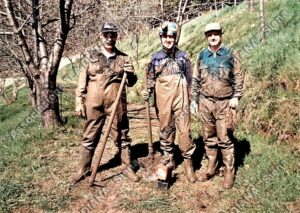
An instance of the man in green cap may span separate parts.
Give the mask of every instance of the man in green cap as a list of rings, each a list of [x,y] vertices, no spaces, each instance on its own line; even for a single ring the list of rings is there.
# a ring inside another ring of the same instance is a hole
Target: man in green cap
[[[192,99],[190,107],[191,113],[195,115],[199,114],[202,122],[203,136],[206,154],[208,158],[208,167],[204,174],[200,176],[199,181],[206,181],[215,175],[218,163],[217,158],[219,149],[222,155],[223,163],[225,167],[224,180],[223,184],[225,188],[232,188],[234,183],[235,170],[234,159],[234,144],[228,136],[228,132],[231,128],[232,124],[232,114],[235,114],[235,110],[242,95],[244,74],[243,73],[239,54],[229,47],[222,44],[222,29],[219,23],[211,23],[206,25],[204,32],[208,43],[208,47],[201,51],[198,56],[193,73],[191,91],[192,95]]]
[[[118,27],[113,23],[105,22],[100,29],[100,36],[101,42],[100,46],[86,51],[84,61],[79,74],[78,86],[76,90],[76,106],[75,111],[76,115],[84,117],[86,120],[84,127],[80,161],[79,162],[77,174],[72,177],[71,181],[75,183],[85,178],[90,173],[91,164],[95,149],[99,141],[106,118],[110,116],[120,85],[123,73],[127,71],[127,86],[133,86],[137,80],[131,60],[126,54],[118,50],[115,46],[118,36]],[[123,174],[128,177],[131,181],[138,181],[138,177],[131,168],[130,151],[130,146],[131,140],[128,136],[129,126],[127,115],[126,88],[123,88],[123,92],[120,100],[118,104],[116,114],[111,128],[110,135],[115,144],[119,150],[121,158]]]

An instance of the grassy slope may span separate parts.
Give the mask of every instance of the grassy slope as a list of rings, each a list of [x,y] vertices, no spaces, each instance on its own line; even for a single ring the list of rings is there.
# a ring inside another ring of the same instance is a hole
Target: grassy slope
[[[258,27],[257,14],[247,14],[246,5],[242,5],[235,9],[226,9],[216,18],[211,14],[191,21],[184,27],[180,47],[188,51],[193,60],[201,48],[206,45],[201,31],[207,22],[216,20],[221,22],[225,28],[224,41],[244,53],[243,61],[247,74],[245,96],[242,101],[240,108],[243,116],[243,120],[237,133],[239,158],[241,166],[238,171],[236,187],[230,191],[218,191],[219,199],[212,205],[215,210],[226,210],[246,212],[286,212],[292,203],[299,200],[300,183],[299,172],[299,152],[291,148],[288,143],[278,145],[274,143],[281,137],[285,140],[298,138],[299,134],[299,98],[296,94],[299,90],[299,35],[299,17],[296,13],[300,8],[296,1],[290,1],[286,2],[274,0],[267,3],[267,24],[275,19],[282,10],[289,14],[268,33],[268,41],[262,45],[254,45],[254,49],[245,51],[248,42],[257,43],[256,34]],[[0,212],[5,212],[15,208],[27,208],[31,211],[37,209],[56,212],[75,199],[74,195],[69,193],[69,187],[67,183],[69,164],[68,160],[75,141],[79,141],[81,133],[81,122],[70,115],[74,99],[64,99],[65,109],[64,113],[69,119],[66,125],[62,128],[50,131],[41,131],[39,127],[40,121],[29,108],[26,91],[22,90],[17,102],[9,106],[0,106],[0,133],[1,137],[0,152]],[[156,30],[146,36],[142,36],[140,50],[142,50],[140,64],[141,68],[146,64],[150,53],[160,48]],[[141,81],[136,87],[130,90],[130,101],[137,101],[141,85]],[[170,201],[181,207],[181,211],[187,211],[185,202],[173,196]],[[150,211],[156,211],[167,208],[156,203]],[[143,211],[144,206],[131,203],[129,206],[135,206],[137,211]],[[197,125],[193,125],[193,137],[199,135]],[[144,197],[146,203],[160,199]],[[220,184],[221,178],[216,178],[213,182],[216,186]],[[123,50],[129,49],[129,43],[124,43]],[[268,139],[258,135],[258,132],[268,135]],[[13,129],[15,138],[8,136]],[[139,70],[138,75],[142,78],[143,74]],[[33,116],[33,121],[26,119]],[[61,71],[60,80],[63,75]]]
[[[24,212],[33,212],[39,209],[56,212],[68,202],[72,201],[72,197],[68,193],[68,183],[62,168],[66,167],[64,159],[67,155],[66,148],[75,145],[72,141],[79,134],[74,127],[78,128],[78,120],[71,118],[67,126],[57,129],[46,131],[41,129],[41,122],[40,117],[36,112],[31,110],[28,100],[28,93],[27,89],[22,89],[16,102],[8,106],[0,106],[0,116],[1,120],[0,127],[0,134],[1,138],[0,149],[0,212],[7,212],[15,208],[22,206]]]
[[[249,14],[247,10],[247,5],[243,4],[235,9],[226,9],[218,14],[218,18],[213,14],[205,15],[191,21],[184,26],[179,45],[181,49],[186,50],[190,55],[194,62],[200,50],[206,46],[206,42],[203,33],[204,26],[209,22],[216,21],[220,22],[225,30],[223,38],[224,42],[238,50],[242,56],[242,60],[246,74],[245,90],[245,94],[241,104],[240,111],[242,112],[243,120],[242,129],[247,132],[257,131],[265,133],[279,140],[299,140],[300,118],[300,103],[299,96],[300,88],[299,83],[300,73],[299,69],[300,65],[300,40],[299,42],[300,26],[299,3],[295,1],[283,1],[275,0],[266,2],[266,27],[268,40],[265,43],[261,44],[258,31],[259,28],[258,13]],[[160,48],[160,42],[156,31],[141,37],[140,54],[140,67],[145,67],[151,53]],[[136,98],[142,86],[141,80],[131,95]],[[122,45],[123,50],[130,50],[129,40]],[[139,75],[142,76],[144,72],[139,71]],[[130,55],[135,55],[128,51]]]
[[[188,52],[193,62],[194,62],[200,50],[206,46],[206,42],[203,33],[203,29],[207,22],[216,21],[221,23],[225,29],[224,42],[238,50],[242,56],[242,60],[246,74],[245,91],[245,95],[242,101],[240,108],[243,118],[243,123],[241,127],[246,132],[258,131],[279,141],[291,140],[295,141],[299,141],[300,117],[300,102],[299,97],[300,87],[299,83],[300,74],[299,70],[300,62],[299,60],[300,54],[299,28],[300,18],[298,11],[300,8],[298,1],[287,1],[273,0],[266,3],[266,21],[267,41],[261,44],[258,32],[259,28],[258,13],[249,14],[247,10],[247,5],[243,4],[235,9],[227,8],[218,13],[218,18],[216,18],[215,13],[204,15],[191,21],[184,25],[180,41],[179,47]],[[130,88],[128,98],[130,102],[141,103],[140,94],[144,77],[144,69],[152,53],[160,48],[160,43],[157,30],[156,30],[140,36],[140,42],[138,47],[132,40],[128,39],[120,43],[120,48],[134,58],[138,69],[137,73],[140,80],[134,88]],[[72,66],[68,65],[59,72],[59,82],[75,86],[77,81],[78,67],[78,63]],[[136,51],[138,49],[138,64],[137,62]]]

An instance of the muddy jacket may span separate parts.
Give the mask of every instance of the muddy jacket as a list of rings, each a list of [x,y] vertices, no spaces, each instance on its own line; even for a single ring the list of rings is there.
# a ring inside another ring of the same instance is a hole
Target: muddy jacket
[[[169,54],[167,53],[163,50],[156,52],[152,55],[151,61],[148,66],[147,76],[148,78],[148,88],[152,90],[154,89],[156,79],[161,76],[162,77],[170,75],[179,74],[180,74],[184,75],[189,85],[191,83],[191,79],[190,62],[186,53],[176,48],[174,52],[174,54]]]
[[[169,158],[170,162],[173,156],[175,135],[178,137],[178,145],[184,159],[190,159],[195,150],[195,145],[189,135],[190,127],[189,104],[189,90],[188,83],[191,79],[190,74],[190,63],[186,53],[176,48],[174,54],[168,54],[162,50],[157,52],[152,55],[152,58],[148,68],[148,81],[149,83],[148,88],[155,90],[155,104],[159,122],[160,136],[160,146],[164,153]]]
[[[214,53],[208,48],[201,51],[198,57],[193,71],[192,84],[192,99],[197,101],[200,95],[207,97],[223,98],[240,97],[242,96],[243,82],[243,78],[244,76],[242,70],[240,58],[239,54],[230,48],[222,45],[218,51]]]
[[[78,85],[76,92],[76,105],[83,103],[85,95],[89,92],[96,93],[96,96],[100,96],[109,98],[113,100],[117,93],[119,88],[124,71],[123,66],[126,61],[130,60],[128,56],[115,48],[115,55],[108,58],[98,49],[92,49],[86,51],[85,56],[82,63],[79,76]],[[137,79],[136,75],[129,73],[127,76],[127,85],[132,86],[136,83]],[[91,84],[96,86],[89,85]],[[125,88],[124,91],[125,94]]]

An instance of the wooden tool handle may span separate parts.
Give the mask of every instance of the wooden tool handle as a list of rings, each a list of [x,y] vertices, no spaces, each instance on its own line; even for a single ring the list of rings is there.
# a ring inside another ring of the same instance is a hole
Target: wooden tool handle
[[[124,72],[122,79],[117,96],[112,109],[111,115],[110,115],[106,130],[102,141],[100,141],[100,149],[96,156],[95,163],[92,169],[92,173],[90,179],[90,186],[93,186],[96,176],[98,168],[99,165],[104,151],[111,128],[116,112],[117,107],[120,100],[121,95],[126,82],[127,74],[127,72]]]

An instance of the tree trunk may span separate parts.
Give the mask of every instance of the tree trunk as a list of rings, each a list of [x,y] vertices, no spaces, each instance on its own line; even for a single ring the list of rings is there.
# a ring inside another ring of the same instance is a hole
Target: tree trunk
[[[43,124],[44,128],[48,128],[60,125],[62,123],[61,120],[59,110],[59,106],[58,95],[55,90],[47,88],[44,87],[41,91],[41,93],[43,96],[41,99],[41,101],[40,106]]]
[[[29,90],[29,94],[31,102],[31,104],[32,108],[37,109],[38,102],[37,101],[37,95],[36,86],[32,80],[27,78],[28,86]]]
[[[218,12],[217,5],[217,1],[215,0],[214,3],[215,7],[215,11],[217,18],[218,16]]]
[[[55,72],[51,75],[48,70],[39,69],[41,74],[38,78],[34,78],[29,75],[25,75],[27,79],[28,84],[31,103],[32,108],[36,110],[41,113],[43,125],[46,128],[52,127],[61,124],[61,120],[59,108],[59,104],[58,91],[56,88],[56,81]],[[31,73],[37,71],[30,71]]]
[[[252,13],[254,12],[254,0],[249,0],[249,12]]]
[[[58,6],[60,21],[57,26],[54,45],[51,49],[50,47],[45,39],[46,37],[44,33],[47,32],[42,24],[40,14],[41,4],[39,4],[39,0],[31,0],[31,7],[32,11],[30,12],[33,20],[32,29],[34,38],[33,42],[28,42],[29,38],[25,36],[23,32],[24,24],[21,25],[15,14],[14,5],[12,0],[4,0],[4,5],[6,9],[6,15],[14,33],[19,38],[19,45],[22,51],[23,57],[21,60],[22,64],[26,65],[26,71],[24,73],[28,81],[32,103],[32,106],[40,112],[42,117],[43,125],[46,128],[55,126],[61,123],[61,119],[59,111],[59,104],[58,91],[56,87],[56,79],[60,60],[62,56],[67,37],[70,30],[73,26],[71,13],[73,0],[59,0],[59,6]],[[33,43],[33,47],[28,46]]]
[[[27,81],[27,85],[29,89],[29,95],[31,103],[32,108],[35,109],[37,108],[37,93],[35,80],[30,74],[29,68],[24,66],[21,61],[18,61],[22,71],[23,72],[25,77]]]
[[[38,100],[38,107],[37,107],[42,116],[43,125],[46,129],[47,128],[59,125],[62,121],[60,116],[59,105],[58,91],[56,88],[56,77],[49,75],[49,72],[41,70],[42,74],[37,86],[38,90],[37,98]]]
[[[164,20],[164,0],[160,0],[160,4],[161,8],[162,19]]]
[[[260,8],[259,12],[260,22],[260,28],[261,40],[263,43],[266,39],[265,28],[265,24],[264,9],[264,0],[260,0]]]
[[[43,77],[42,79],[36,79],[35,81],[29,80],[29,92],[32,108],[36,110],[40,113],[42,117],[43,127],[48,128],[60,125],[62,121],[60,115],[58,91],[56,88],[55,82],[51,82],[51,84],[47,84]]]

